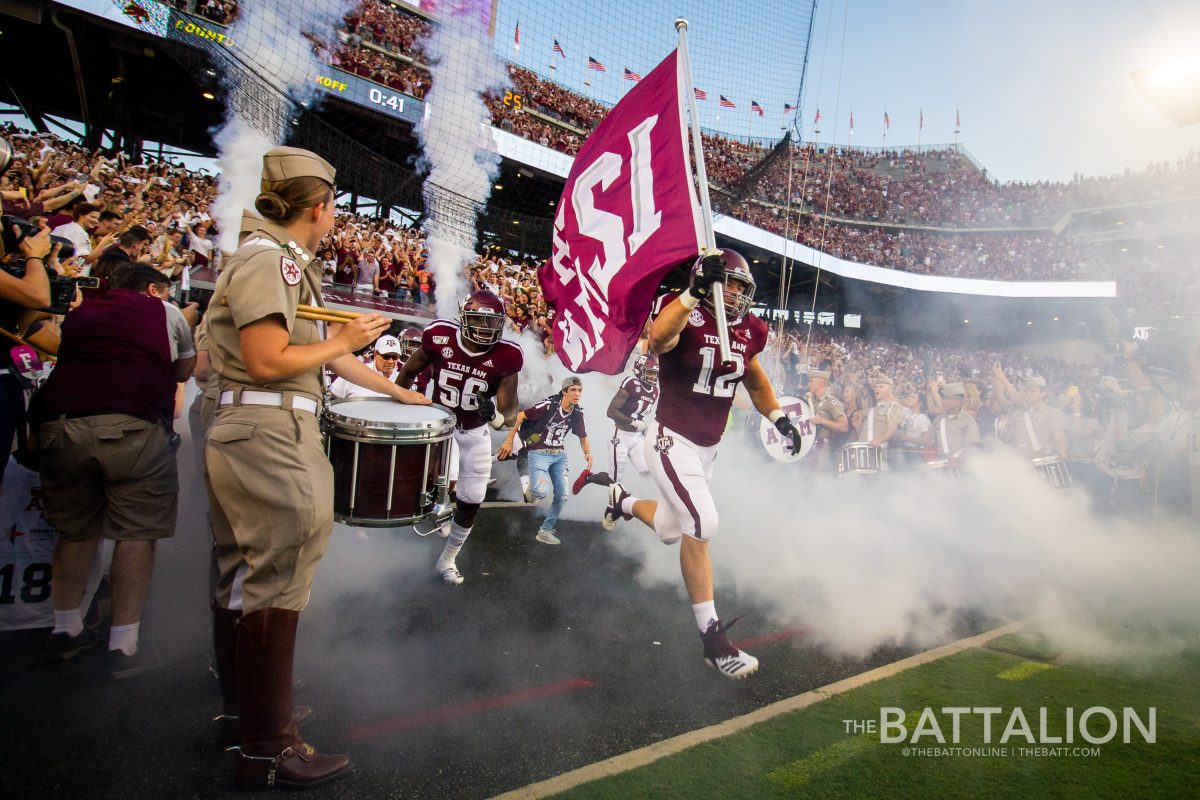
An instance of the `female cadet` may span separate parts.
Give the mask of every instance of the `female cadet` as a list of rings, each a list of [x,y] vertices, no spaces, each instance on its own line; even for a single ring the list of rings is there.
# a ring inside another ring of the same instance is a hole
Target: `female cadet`
[[[297,304],[320,305],[321,262],[313,253],[334,222],[334,168],[321,158],[300,148],[277,147],[264,156],[261,190],[254,204],[265,220],[226,263],[209,307],[209,354],[221,388],[217,416],[206,446],[207,477],[220,575],[214,605],[214,639],[227,721],[235,721],[240,739],[235,777],[241,785],[304,788],[333,779],[349,767],[348,757],[320,754],[299,737],[292,716],[292,670],[298,615],[307,603],[314,573],[332,531],[333,475],[322,446],[318,420],[323,364],[348,380],[406,403],[428,404],[424,396],[398,386],[359,362],[352,353],[380,337],[390,322],[376,314],[360,316],[326,339],[322,323],[297,318]]]

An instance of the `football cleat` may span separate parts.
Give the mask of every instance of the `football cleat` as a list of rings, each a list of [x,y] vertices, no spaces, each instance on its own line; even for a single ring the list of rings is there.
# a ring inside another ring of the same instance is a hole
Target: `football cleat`
[[[621,510],[622,502],[631,495],[620,483],[612,483],[609,487],[609,503],[604,512],[602,523],[605,530],[612,530],[619,519],[630,520],[632,517]]]
[[[581,491],[584,486],[590,482],[589,479],[592,474],[590,470],[584,469],[573,483],[572,488],[572,494],[576,495]]]
[[[461,585],[465,580],[455,565],[451,565],[440,570],[439,574],[443,582],[449,585]]]
[[[713,620],[706,631],[699,634],[702,640],[705,662],[730,679],[742,679],[758,670],[759,663],[758,659],[739,650],[729,641],[726,632],[738,619],[734,620],[727,624],[723,624],[718,620]]]

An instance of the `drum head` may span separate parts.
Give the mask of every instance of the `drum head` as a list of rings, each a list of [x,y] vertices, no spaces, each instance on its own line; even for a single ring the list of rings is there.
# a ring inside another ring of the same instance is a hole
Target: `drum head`
[[[402,438],[412,435],[423,437],[429,435],[449,435],[453,430],[456,418],[449,410],[436,404],[424,405],[409,405],[382,398],[357,398],[334,400],[326,406],[325,415],[333,430],[351,434],[372,433],[383,434],[390,433]]]
[[[807,399],[785,395],[777,398],[782,409],[801,434],[801,449],[798,455],[791,455],[791,441],[780,435],[772,422],[765,417],[760,417],[757,434],[759,442],[770,457],[777,461],[786,462],[794,462],[805,458],[813,449],[816,438],[816,428],[812,423],[812,411]]]

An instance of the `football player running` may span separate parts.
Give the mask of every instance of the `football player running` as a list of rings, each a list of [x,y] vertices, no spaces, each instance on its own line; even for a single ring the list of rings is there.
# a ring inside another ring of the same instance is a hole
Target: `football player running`
[[[607,486],[622,480],[627,462],[631,462],[640,475],[647,476],[648,470],[644,450],[644,432],[648,424],[647,418],[659,395],[658,381],[659,369],[658,357],[653,353],[640,354],[635,360],[631,375],[626,377],[609,403],[607,415],[614,423],[615,428],[610,444],[611,473],[592,473],[585,469],[576,480],[571,490],[577,495],[584,485],[591,483]]]
[[[456,505],[445,546],[436,564],[436,572],[446,584],[459,585],[465,580],[456,565],[456,559],[470,533],[486,492],[492,462],[489,426],[496,430],[514,423],[518,409],[517,393],[519,372],[523,364],[522,350],[515,344],[501,339],[506,317],[503,302],[489,290],[476,290],[467,295],[460,304],[459,322],[437,319],[423,330],[420,347],[408,358],[395,381],[401,386],[409,387],[420,373],[429,370],[429,395],[434,402],[452,410],[457,418],[452,442],[458,447],[456,494]]]
[[[749,312],[756,286],[745,258],[734,250],[724,249],[701,256],[692,267],[689,288],[681,293],[669,292],[659,297],[652,313],[648,348],[659,357],[660,396],[655,416],[645,431],[644,457],[662,498],[658,501],[632,497],[619,482],[612,484],[603,523],[610,530],[619,518],[636,518],[652,528],[664,544],[680,543],[680,566],[702,641],[705,660],[722,674],[736,680],[757,671],[759,660],[735,647],[725,634],[735,620],[722,623],[715,608],[712,569],[707,546],[718,530],[718,514],[709,488],[717,446],[725,428],[737,385],[743,382],[756,409],[773,422],[782,436],[791,438],[792,455],[799,453],[801,435],[782,410],[758,357],[767,342],[767,325]],[[718,345],[716,313],[723,313],[728,323],[731,362],[721,363]],[[716,282],[724,283],[723,308],[716,309],[711,286]]]

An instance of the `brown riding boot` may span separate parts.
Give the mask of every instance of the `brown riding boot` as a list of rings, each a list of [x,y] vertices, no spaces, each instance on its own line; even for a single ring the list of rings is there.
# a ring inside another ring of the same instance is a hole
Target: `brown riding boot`
[[[350,765],[347,756],[321,754],[300,739],[293,718],[292,695],[293,678],[292,669],[299,612],[276,608],[266,608],[243,615],[238,628],[236,659],[241,743],[238,752],[235,779],[240,786],[252,788],[271,788],[277,786],[299,789],[323,784],[345,773]]]
[[[213,613],[213,644],[216,670],[223,701],[221,714],[213,719],[219,724],[219,743],[223,750],[238,746],[240,741],[240,724],[237,685],[236,653],[237,627],[242,615],[240,610],[225,609],[215,604],[211,606]],[[296,725],[302,724],[313,716],[314,710],[308,705],[298,705],[293,708],[292,722]]]

